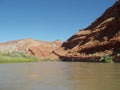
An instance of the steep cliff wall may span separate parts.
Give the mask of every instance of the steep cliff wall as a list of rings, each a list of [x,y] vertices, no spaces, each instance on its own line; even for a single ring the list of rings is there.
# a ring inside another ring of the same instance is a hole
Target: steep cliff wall
[[[61,55],[61,58],[65,60],[65,59],[72,60],[87,60],[87,61],[91,60],[95,61],[97,56],[98,61],[100,57],[106,55],[113,55],[115,57],[117,56],[118,58],[117,54],[119,54],[120,46],[120,0],[118,0],[113,6],[109,8],[104,12],[102,16],[101,16],[92,23],[91,25],[84,29],[80,31],[71,37],[66,41],[65,41],[62,46],[66,51],[67,49],[67,54],[63,55]]]

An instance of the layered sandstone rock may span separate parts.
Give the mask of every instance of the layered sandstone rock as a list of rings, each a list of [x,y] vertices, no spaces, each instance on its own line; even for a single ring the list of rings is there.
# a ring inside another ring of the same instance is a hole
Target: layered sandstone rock
[[[27,50],[26,54],[27,52],[27,55],[33,55],[38,58],[41,59],[50,58],[48,59],[54,60],[59,59],[58,55],[57,55],[53,52],[55,51],[60,48],[60,47],[62,44],[63,43],[59,40],[57,40],[53,42],[47,42],[43,44],[36,46],[31,47]]]
[[[120,47],[120,0],[118,0],[114,5],[106,10],[101,17],[100,17],[89,26],[85,29],[81,30],[77,33],[71,37],[66,41],[64,42],[62,46],[65,49],[63,50],[67,50],[67,53],[63,55],[60,55],[63,60],[67,60],[86,61],[96,61],[96,59],[99,60],[101,56],[107,55],[111,55],[118,58],[116,59],[118,60],[116,61],[120,61],[118,59],[119,59],[117,55],[119,53]]]

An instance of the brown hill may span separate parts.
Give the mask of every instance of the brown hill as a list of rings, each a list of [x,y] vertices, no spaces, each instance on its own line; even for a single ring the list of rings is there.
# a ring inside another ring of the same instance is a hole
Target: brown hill
[[[66,53],[64,54],[57,52],[56,53],[61,56],[60,57],[61,59],[71,61],[71,60],[76,61],[99,61],[100,58],[105,55],[111,55],[115,58],[117,57],[116,61],[119,61],[119,57],[118,55],[120,51],[120,0],[118,0],[113,6],[109,8],[104,12],[102,16],[101,16],[96,20],[89,26],[85,29],[81,30],[71,37],[66,41],[64,42],[62,46],[66,52]]]
[[[57,59],[58,57],[53,53],[51,53],[62,45],[62,42],[59,40],[57,40],[53,42],[49,42],[34,40],[30,38],[26,39],[19,40],[13,41],[12,41],[1,43],[0,44],[0,52],[12,53],[13,52],[24,52],[28,55],[32,55],[31,54],[35,56],[40,59],[42,58],[46,58]]]

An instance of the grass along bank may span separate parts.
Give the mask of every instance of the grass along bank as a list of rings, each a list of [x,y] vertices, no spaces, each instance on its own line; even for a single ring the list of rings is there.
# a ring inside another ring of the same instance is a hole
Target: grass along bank
[[[38,61],[36,57],[32,56],[28,56],[24,53],[23,52],[19,53],[14,52],[12,53],[1,53],[0,51],[0,63],[14,63],[27,62],[37,62]]]

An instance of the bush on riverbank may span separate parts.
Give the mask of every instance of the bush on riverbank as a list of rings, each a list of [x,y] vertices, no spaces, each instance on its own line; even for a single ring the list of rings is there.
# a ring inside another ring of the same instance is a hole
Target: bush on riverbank
[[[32,56],[28,56],[24,53],[23,52],[19,53],[14,52],[16,53],[12,52],[14,53],[1,53],[0,51],[0,63],[11,63],[24,62],[34,62],[38,61],[36,57]]]
[[[108,55],[104,55],[106,56],[101,57],[100,61],[104,63],[112,63],[113,61],[113,57]]]

